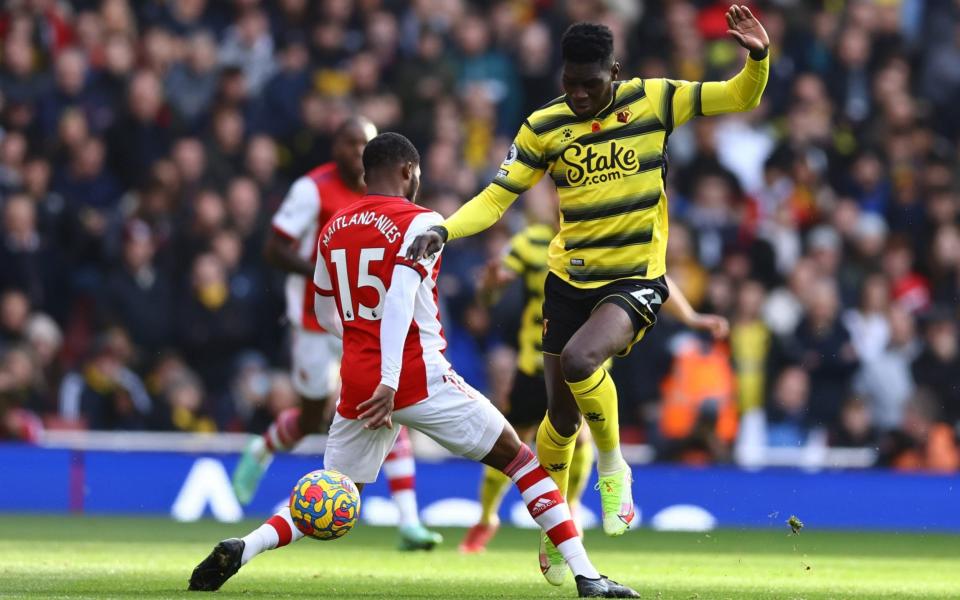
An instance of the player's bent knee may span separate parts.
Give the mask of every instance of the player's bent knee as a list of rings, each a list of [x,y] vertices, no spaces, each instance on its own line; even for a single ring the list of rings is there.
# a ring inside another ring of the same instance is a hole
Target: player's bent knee
[[[516,457],[520,451],[522,444],[516,432],[511,426],[507,426],[503,430],[490,452],[479,461],[493,468],[503,471]]]
[[[561,367],[565,380],[575,382],[585,380],[599,368],[603,361],[603,357],[595,356],[578,348],[569,345],[563,349],[561,356]]]

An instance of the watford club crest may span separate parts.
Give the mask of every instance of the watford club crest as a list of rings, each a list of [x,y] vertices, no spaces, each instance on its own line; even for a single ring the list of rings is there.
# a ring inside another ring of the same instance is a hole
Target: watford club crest
[[[630,119],[632,113],[628,110],[624,110],[616,113],[617,121],[620,123],[627,123]]]

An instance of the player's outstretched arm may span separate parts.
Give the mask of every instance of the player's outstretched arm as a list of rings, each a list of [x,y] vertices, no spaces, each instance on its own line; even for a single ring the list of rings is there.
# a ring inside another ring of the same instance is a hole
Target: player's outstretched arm
[[[466,203],[441,225],[434,226],[417,237],[408,247],[406,258],[413,261],[434,255],[448,240],[474,235],[494,225],[518,196],[519,192],[509,191],[496,183],[492,183],[479,194]]]
[[[741,71],[730,80],[717,82],[696,82],[661,79],[649,79],[645,81],[646,94],[655,112],[665,127],[668,133],[694,117],[703,115],[707,116],[751,110],[759,105],[769,76],[769,39],[763,27],[746,6],[732,5],[727,12],[728,33],[743,47],[749,51],[750,55]]]
[[[708,331],[716,339],[725,339],[729,333],[729,323],[727,319],[719,315],[703,314],[696,311],[689,302],[682,291],[670,277],[665,276],[669,290],[669,297],[663,308],[669,313],[685,325],[696,330]]]
[[[447,241],[476,234],[488,228],[498,221],[517,197],[537,183],[547,170],[542,144],[528,122],[524,122],[492,182],[481,192],[461,207],[440,225],[434,226],[416,238],[407,248],[406,259],[415,261],[431,256],[440,250]]]
[[[725,14],[729,28],[727,32],[743,47],[749,51],[749,56],[743,69],[728,81],[703,83],[701,91],[701,110],[704,115],[709,115],[750,110],[759,105],[769,74],[769,50],[770,40],[763,26],[746,5],[732,5]]]

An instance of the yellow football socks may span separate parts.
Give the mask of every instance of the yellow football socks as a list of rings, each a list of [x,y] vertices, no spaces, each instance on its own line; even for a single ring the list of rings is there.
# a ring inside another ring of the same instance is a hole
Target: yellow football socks
[[[485,467],[480,489],[480,494],[481,512],[480,523],[490,525],[496,522],[498,513],[502,498],[509,487],[511,483],[511,479],[500,471],[491,467]]]
[[[578,382],[567,382],[593,435],[598,451],[598,473],[609,474],[621,470],[624,464],[620,452],[617,390],[609,373],[601,367],[586,379]]]
[[[561,493],[566,497],[568,486],[569,471],[574,452],[575,443],[579,430],[569,437],[561,435],[556,430],[546,414],[537,431],[536,440],[537,457],[540,463],[547,471],[555,482]]]
[[[592,468],[594,459],[594,451],[592,443],[588,440],[576,443],[569,471],[568,483],[567,502],[572,506],[579,505],[580,501],[588,482]]]

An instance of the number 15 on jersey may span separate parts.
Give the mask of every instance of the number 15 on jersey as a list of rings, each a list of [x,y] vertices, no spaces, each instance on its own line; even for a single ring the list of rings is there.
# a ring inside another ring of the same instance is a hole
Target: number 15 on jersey
[[[330,259],[335,267],[343,321],[351,321],[355,318],[351,291],[352,287],[349,278],[348,259],[359,259],[357,280],[355,284],[357,290],[366,287],[372,288],[376,291],[378,299],[376,305],[371,307],[359,302],[357,308],[357,316],[366,320],[376,321],[381,319],[386,292],[385,286],[381,278],[370,273],[371,263],[384,261],[385,248],[364,248],[360,250],[358,258],[347,254],[347,249],[333,249],[330,253]]]

